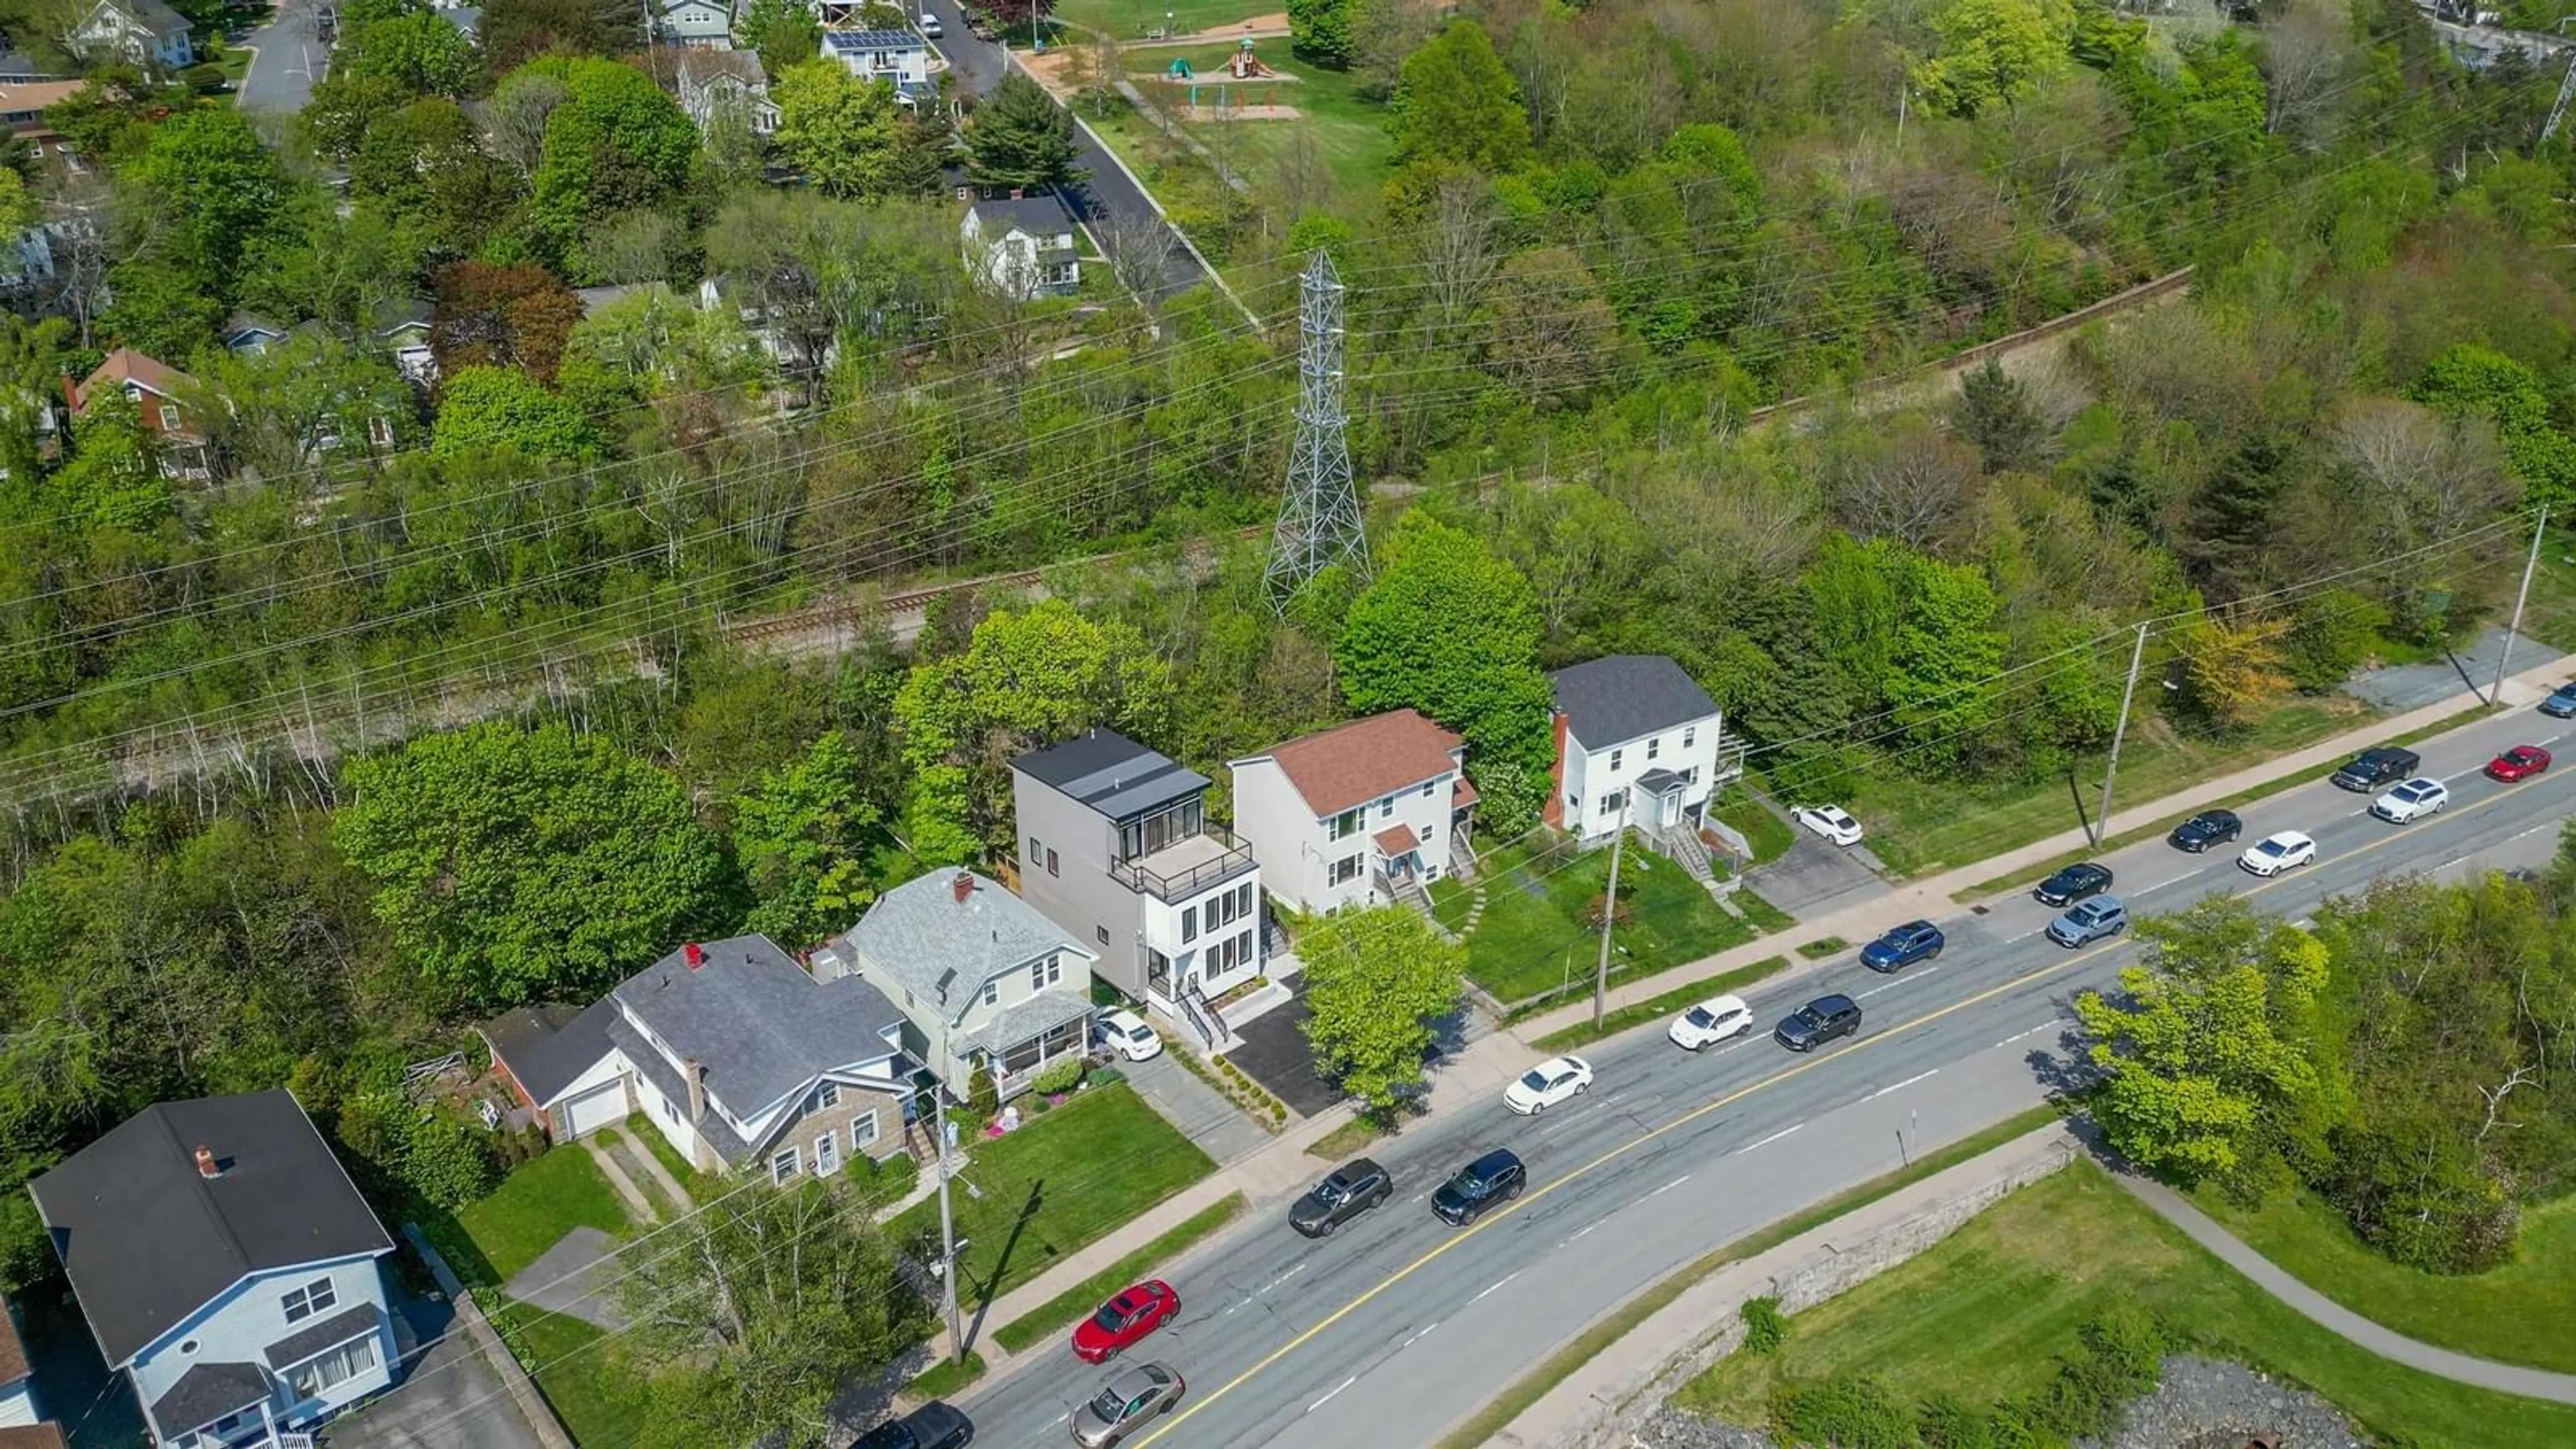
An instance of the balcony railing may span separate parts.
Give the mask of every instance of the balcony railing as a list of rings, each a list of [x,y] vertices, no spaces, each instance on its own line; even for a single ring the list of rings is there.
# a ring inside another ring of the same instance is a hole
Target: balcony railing
[[[1209,826],[1197,834],[1175,842],[1139,860],[1110,865],[1111,876],[1127,888],[1152,894],[1167,902],[1181,900],[1210,889],[1253,868],[1255,862],[1249,847],[1219,827]]]

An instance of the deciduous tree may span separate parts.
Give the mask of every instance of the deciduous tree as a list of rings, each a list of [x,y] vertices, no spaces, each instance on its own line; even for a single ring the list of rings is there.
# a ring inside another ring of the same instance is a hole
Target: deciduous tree
[[[835,730],[818,738],[801,759],[767,773],[734,800],[733,843],[756,903],[746,924],[794,949],[848,927],[876,893],[866,874],[862,854],[878,841],[880,816],[862,794],[860,764],[846,736]]]
[[[1311,1017],[1305,1028],[1319,1071],[1343,1092],[1366,1103],[1371,1114],[1385,1118],[1419,1098],[1436,1023],[1458,1010],[1464,981],[1465,948],[1442,938],[1420,914],[1398,905],[1326,916],[1299,940]]]
[[[1470,166],[1490,174],[1503,174],[1526,164],[1533,156],[1529,125],[1517,87],[1480,24],[1454,21],[1404,61],[1391,109],[1397,161],[1404,164],[1446,162]]]
[[[1354,53],[1353,21],[1359,0],[1289,0],[1288,9],[1293,51],[1300,58],[1336,70],[1349,67]]]
[[[434,454],[455,457],[506,450],[526,459],[577,461],[601,457],[606,450],[593,424],[577,405],[512,369],[478,365],[464,368],[442,379],[432,445]]]
[[[902,140],[899,113],[891,87],[884,82],[860,78],[832,59],[813,59],[786,69],[773,81],[772,96],[780,109],[776,140],[784,156],[829,196],[862,198],[884,195],[895,189],[896,161]]]

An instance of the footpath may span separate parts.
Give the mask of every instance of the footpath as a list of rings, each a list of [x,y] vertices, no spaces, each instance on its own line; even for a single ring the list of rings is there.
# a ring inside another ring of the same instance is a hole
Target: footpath
[[[1222,1168],[999,1299],[970,1321],[968,1341],[994,1375],[1007,1372],[1012,1361],[990,1333],[1148,1246],[1173,1225],[1240,1191],[1254,1219],[1278,1211],[1328,1166],[1306,1149],[1352,1119],[1349,1106],[1339,1105],[1293,1126],[1263,1148]],[[1786,954],[1793,962],[1765,986],[1809,975],[1830,963],[1797,957],[1795,945],[1829,936],[1866,941],[1893,921],[1954,914],[1963,895],[1999,877],[2023,872],[2089,844],[2082,829],[2072,829],[1908,885],[1896,891],[1609,991],[1608,1010],[1656,998],[1692,981]],[[2444,722],[2478,703],[2465,692],[2155,799],[2128,805],[2103,823],[2106,840],[2275,782],[2286,788],[2374,744]],[[1590,1020],[1592,1006],[1587,1002],[1563,1007],[1480,1038],[1433,1068],[1425,1113],[1432,1118],[1488,1098],[1528,1067],[1535,1053],[1529,1041]],[[2499,709],[2526,707],[2546,696],[2569,667],[2554,660],[2506,680]]]

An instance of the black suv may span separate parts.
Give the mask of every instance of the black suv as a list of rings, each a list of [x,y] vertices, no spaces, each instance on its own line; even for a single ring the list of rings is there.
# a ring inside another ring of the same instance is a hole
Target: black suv
[[[1365,1157],[1340,1166],[1295,1202],[1289,1215],[1293,1230],[1312,1239],[1331,1235],[1337,1227],[1364,1212],[1384,1204],[1391,1191],[1391,1179],[1385,1170]]]
[[[2376,747],[2363,752],[2333,774],[2330,781],[2338,787],[2357,792],[2369,792],[2388,784],[2410,778],[2418,772],[2420,757],[2413,751],[2397,747]]]
[[[1526,1169],[1511,1151],[1497,1148],[1474,1161],[1434,1192],[1431,1203],[1436,1216],[1451,1225],[1463,1227],[1475,1222],[1491,1209],[1517,1197],[1526,1184]]]
[[[973,1426],[961,1412],[944,1402],[932,1401],[899,1420],[889,1422],[869,1431],[853,1442],[851,1449],[962,1449],[973,1441]]]
[[[1860,1005],[1848,995],[1832,994],[1817,998],[1782,1021],[1775,1030],[1775,1039],[1793,1051],[1806,1052],[1858,1030],[1862,1015]]]

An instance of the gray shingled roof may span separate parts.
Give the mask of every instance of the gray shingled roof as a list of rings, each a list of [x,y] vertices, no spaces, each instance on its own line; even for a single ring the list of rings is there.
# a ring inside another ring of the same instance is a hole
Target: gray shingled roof
[[[1016,198],[989,198],[976,201],[970,207],[982,227],[999,234],[1015,226],[1033,236],[1049,236],[1073,230],[1073,219],[1064,204],[1052,192]]]
[[[1057,1027],[1088,1016],[1093,1009],[1086,995],[1051,989],[1006,1007],[965,1045],[979,1045],[997,1055]]]
[[[612,1049],[605,1028],[619,1013],[612,995],[582,1009],[558,1004],[513,1009],[479,1028],[491,1050],[539,1107],[551,1106],[565,1088],[598,1063]]]
[[[1593,660],[1553,672],[1550,679],[1557,709],[1568,717],[1573,734],[1588,750],[1600,750],[1718,714],[1714,700],[1672,658],[1655,655],[1616,655]]]
[[[699,1062],[709,1092],[746,1120],[824,1071],[883,1056],[892,1050],[884,1031],[901,1024],[905,1016],[875,986],[853,977],[820,983],[765,936],[751,935],[703,944],[704,965],[691,970],[683,947],[616,988],[615,998],[678,1055]]]
[[[1115,822],[1132,819],[1205,790],[1211,781],[1116,731],[1095,729],[1074,738],[1025,755],[1013,762],[1013,768],[1051,787]]]
[[[621,1016],[611,1022],[606,1033],[636,1072],[647,1079],[667,1102],[685,1113],[688,1099],[685,1082],[660,1054]],[[710,1106],[692,1126],[726,1164],[738,1163],[751,1153],[751,1144],[744,1140]]]
[[[267,1378],[256,1365],[241,1363],[200,1363],[189,1368],[152,1406],[152,1416],[159,1427],[174,1437],[266,1399],[270,1391]]]
[[[843,939],[851,953],[912,992],[923,1010],[936,1010],[952,1021],[970,993],[989,975],[1056,949],[1092,956],[1045,916],[994,881],[966,871],[973,888],[964,904],[956,901],[952,882],[960,871],[936,871],[884,893]]]
[[[300,1106],[284,1089],[260,1093],[156,1104],[126,1121],[33,1182],[30,1188],[97,1341],[111,1365],[120,1365],[251,1272],[391,1251],[392,1242]],[[223,1171],[213,1180],[200,1176],[193,1154],[199,1144],[211,1149]]]
[[[192,29],[190,23],[163,0],[118,0],[122,7],[157,37],[186,32]]]
[[[363,1303],[306,1326],[284,1339],[267,1346],[262,1353],[270,1367],[281,1372],[335,1346],[383,1326],[384,1316],[379,1304]]]

